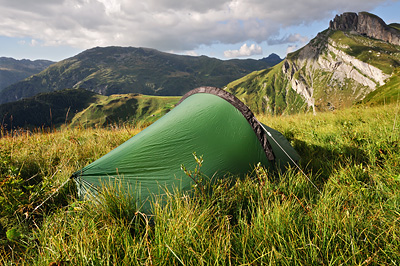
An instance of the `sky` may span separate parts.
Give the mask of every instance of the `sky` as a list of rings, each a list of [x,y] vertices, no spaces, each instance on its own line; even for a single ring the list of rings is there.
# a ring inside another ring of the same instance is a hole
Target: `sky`
[[[283,59],[288,52],[295,51],[306,44],[320,32],[328,28],[329,22],[335,15],[345,12],[354,12],[367,11],[379,16],[388,24],[400,21],[400,0],[272,0],[117,0],[0,0],[0,56],[34,60],[43,59],[58,61],[71,57],[87,49],[99,46],[125,46],[153,48],[161,51],[186,55],[204,55],[221,59],[242,58],[260,59],[276,52]]]

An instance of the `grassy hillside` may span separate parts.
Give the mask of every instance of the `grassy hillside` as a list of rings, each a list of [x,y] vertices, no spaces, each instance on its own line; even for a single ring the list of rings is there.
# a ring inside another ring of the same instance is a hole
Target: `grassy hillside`
[[[386,84],[378,88],[374,91],[369,94],[365,97],[362,102],[368,104],[383,104],[391,102],[399,102],[400,100],[400,68],[397,68],[392,76],[387,82]]]
[[[17,136],[3,135],[0,141],[0,265],[48,265],[53,262],[75,265],[243,265],[391,265],[400,261],[399,212],[400,192],[400,104],[388,104],[374,107],[365,106],[315,115],[307,114],[278,117],[272,116],[258,116],[260,121],[282,132],[302,156],[300,166],[321,193],[295,168],[276,176],[259,167],[242,180],[231,180],[228,176],[226,181],[214,186],[207,196],[203,194],[169,196],[164,205],[154,203],[154,217],[150,218],[136,209],[133,199],[119,185],[106,186],[99,196],[103,204],[92,201],[81,202],[75,198],[73,183],[69,183],[36,210],[34,209],[53,193],[75,171],[100,157],[138,132],[139,128],[126,127],[112,128],[64,129],[54,132],[41,132]]]
[[[39,94],[33,97],[14,102],[4,104],[0,105],[0,116],[1,120],[0,127],[5,130],[18,129],[32,129],[40,127],[58,127],[62,125],[83,126],[104,126],[125,123],[151,123],[167,112],[179,101],[180,97],[172,97],[150,96],[135,94],[124,94],[105,96],[81,89],[68,89],[59,91]]]
[[[181,97],[171,97],[152,96],[133,94],[121,94],[123,95],[99,96],[97,101],[84,110],[75,115],[71,122],[71,126],[103,126],[126,123],[134,124],[138,123],[145,124],[151,123],[158,119],[174,107]]]
[[[307,111],[308,107],[302,97],[293,90],[289,81],[284,75],[282,71],[282,66],[284,62],[282,62],[274,67],[264,70],[254,72],[242,78],[232,82],[227,85],[226,90],[233,94],[246,104],[255,113],[266,113],[278,115],[285,114],[293,114]]]

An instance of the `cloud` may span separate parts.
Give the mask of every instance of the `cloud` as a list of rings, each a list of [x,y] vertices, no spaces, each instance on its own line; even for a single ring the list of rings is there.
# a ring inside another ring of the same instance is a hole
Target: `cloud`
[[[297,45],[289,45],[286,50],[286,54],[287,54],[291,53],[295,51],[300,47]]]
[[[224,51],[224,56],[228,58],[242,57],[246,57],[254,55],[258,55],[262,54],[262,49],[259,45],[251,44],[249,47],[246,43],[242,45],[239,50],[230,50]]]
[[[194,51],[186,51],[185,55],[194,56],[199,56],[199,54]]]
[[[38,45],[39,43],[37,40],[33,39],[32,39],[30,43],[30,47],[31,45],[33,47]]]
[[[39,41],[35,40],[36,39],[31,39],[31,40],[27,42],[26,40],[21,40],[17,41],[18,44],[24,46],[24,45],[28,45],[32,47],[38,46],[40,44]]]
[[[328,0],[297,0],[213,0],[193,1],[171,0],[54,0],[17,1],[0,0],[0,17],[0,36],[31,38],[40,41],[40,45],[51,46],[64,45],[84,49],[96,46],[119,45],[124,46],[149,47],[165,51],[171,50],[184,52],[193,50],[203,45],[244,43],[250,40],[257,43],[291,43],[297,41],[302,41],[302,36],[292,35],[276,41],[277,37],[285,27],[310,24],[316,21],[332,19],[335,14],[347,11],[369,11],[387,0],[355,0],[351,1],[345,0],[332,1]],[[240,49],[234,53],[243,54]],[[251,50],[251,46],[246,48]]]
[[[293,43],[297,43],[306,44],[309,40],[309,38],[305,36],[303,36],[297,33],[298,34],[291,34],[287,36],[280,39],[271,39],[266,42],[270,45],[288,44]]]

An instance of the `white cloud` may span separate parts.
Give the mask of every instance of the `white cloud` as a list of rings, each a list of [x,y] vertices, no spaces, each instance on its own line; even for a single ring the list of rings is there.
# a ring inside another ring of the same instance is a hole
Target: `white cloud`
[[[99,0],[99,2],[103,3],[105,9],[105,13],[108,15],[112,14],[113,13],[117,13],[121,11],[121,6],[119,1],[117,0]]]
[[[269,45],[285,44],[290,43],[297,43],[306,44],[309,40],[309,38],[298,33],[296,34],[291,34],[287,36],[280,39],[271,39],[267,41]]]
[[[191,56],[199,56],[199,54],[194,51],[186,51],[185,54]]]
[[[246,43],[242,45],[239,50],[230,50],[224,51],[224,56],[228,58],[242,57],[246,57],[254,55],[258,55],[262,54],[262,49],[259,45],[251,44],[249,47]]]
[[[32,39],[30,43],[30,47],[31,46],[33,47],[39,44],[39,42],[37,41],[38,40]]]
[[[305,41],[301,35],[292,35],[276,41],[283,28],[292,26],[308,24],[323,19],[331,20],[336,13],[341,13],[345,11],[368,11],[387,0],[355,0],[351,1],[345,0],[297,0],[213,0],[193,1],[171,0],[54,0],[17,1],[0,0],[0,36],[23,37],[40,40],[40,44],[49,46],[64,45],[85,49],[96,46],[119,45],[123,46],[150,47],[165,51],[171,50],[184,52],[193,50],[203,45],[244,43],[251,40],[257,43],[270,42],[292,43]],[[246,47],[252,53],[257,52],[259,48]],[[244,52],[239,50],[235,53],[241,56]]]
[[[300,47],[297,45],[291,45],[289,46],[288,46],[286,50],[286,54],[287,54],[291,53],[295,51]]]

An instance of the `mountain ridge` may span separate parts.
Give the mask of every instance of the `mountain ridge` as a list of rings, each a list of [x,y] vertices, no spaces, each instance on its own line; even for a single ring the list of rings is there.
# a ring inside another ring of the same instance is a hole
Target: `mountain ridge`
[[[77,55],[54,64],[40,73],[8,87],[0,92],[0,103],[11,102],[43,92],[47,92],[69,88],[82,88],[106,95],[122,93],[135,93],[164,96],[175,96],[182,95],[191,89],[201,86],[210,86],[221,87],[232,81],[256,70],[267,68],[272,65],[267,58],[258,60],[250,59],[240,59],[222,60],[205,56],[192,56],[171,54],[148,48],[123,47],[112,46],[108,47],[95,47],[82,52]],[[276,63],[276,57],[272,57],[273,62]]]
[[[0,57],[0,91],[14,83],[18,82],[30,76],[38,73],[42,71],[51,65],[55,63],[55,62],[48,60],[31,60],[25,59],[19,60],[9,57]]]

